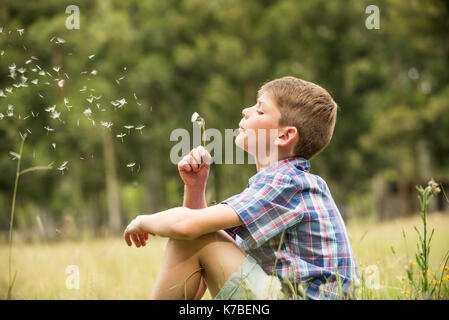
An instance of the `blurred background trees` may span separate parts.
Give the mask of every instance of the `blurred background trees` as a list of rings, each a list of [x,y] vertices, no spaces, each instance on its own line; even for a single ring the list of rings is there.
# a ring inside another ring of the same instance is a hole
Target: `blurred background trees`
[[[265,82],[286,75],[296,76],[321,85],[331,93],[340,108],[333,139],[329,146],[312,161],[312,171],[326,180],[345,219],[364,217],[386,219],[417,212],[415,184],[424,184],[431,177],[442,183],[449,179],[449,4],[445,1],[323,1],[190,0],[174,1],[65,1],[57,0],[36,1],[14,0],[0,3],[0,88],[4,96],[0,98],[0,209],[0,230],[7,230],[15,170],[10,151],[17,151],[21,132],[29,132],[23,155],[24,167],[54,163],[56,168],[68,160],[67,171],[55,170],[30,174],[20,179],[16,226],[40,237],[75,236],[83,232],[98,235],[110,232],[120,232],[124,224],[138,214],[155,212],[182,204],[183,186],[175,165],[170,160],[170,150],[176,142],[170,141],[170,132],[176,128],[184,128],[192,132],[190,117],[195,111],[205,118],[207,128],[216,128],[224,135],[224,128],[237,128],[242,108],[253,104],[259,87]],[[221,164],[212,166],[207,192],[208,203],[217,202],[243,190],[255,170],[255,165],[233,165]],[[80,6],[80,30],[67,30],[65,8],[71,4]],[[371,3],[380,8],[380,29],[367,30],[365,9]],[[434,203],[434,210],[448,208],[442,197]],[[58,115],[44,110],[55,105]],[[11,68],[14,64],[15,79],[11,78]]]

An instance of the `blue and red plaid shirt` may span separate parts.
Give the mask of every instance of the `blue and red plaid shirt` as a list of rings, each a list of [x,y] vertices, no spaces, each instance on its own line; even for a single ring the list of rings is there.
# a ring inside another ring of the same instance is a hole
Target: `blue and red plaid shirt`
[[[310,162],[300,157],[291,157],[279,161],[262,170],[250,178],[248,186],[244,191],[221,202],[232,207],[243,221],[243,225],[225,230],[247,254],[251,254],[268,275],[275,274],[285,282],[287,278],[292,285],[302,284],[308,299],[331,299],[347,297],[353,285],[359,282],[359,274],[347,234],[344,222],[325,182],[322,178],[309,172]],[[338,273],[341,283],[342,297],[340,297],[336,272]],[[300,291],[297,298],[301,298]]]

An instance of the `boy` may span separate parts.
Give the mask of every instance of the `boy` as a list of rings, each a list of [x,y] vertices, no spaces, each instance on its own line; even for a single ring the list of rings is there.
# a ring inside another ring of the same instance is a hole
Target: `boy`
[[[152,299],[201,299],[206,287],[215,299],[266,299],[289,298],[325,299],[346,298],[351,292],[352,285],[358,282],[358,272],[343,221],[324,180],[309,172],[310,165],[309,160],[318,153],[330,142],[336,121],[337,106],[326,90],[315,84],[292,77],[284,77],[264,84],[259,91],[256,105],[244,109],[235,143],[255,157],[257,172],[249,181],[247,188],[241,193],[231,197],[214,206],[207,207],[205,199],[205,188],[210,166],[210,156],[204,148],[200,147],[194,149],[178,163],[178,168],[185,185],[184,205],[180,207],[149,215],[139,216],[129,224],[124,234],[127,245],[145,246],[149,234],[157,235],[170,238],[167,244],[164,262],[152,293]],[[250,139],[250,132],[257,132],[254,139]],[[205,161],[199,171],[201,160]]]

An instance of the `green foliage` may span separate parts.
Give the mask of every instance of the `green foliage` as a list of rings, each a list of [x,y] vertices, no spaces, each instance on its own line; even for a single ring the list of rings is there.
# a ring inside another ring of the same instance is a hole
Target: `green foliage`
[[[14,105],[14,117],[4,117],[0,122],[0,195],[6,208],[13,188],[14,166],[8,154],[20,140],[19,133],[30,131],[26,161],[27,168],[53,162],[57,166],[68,160],[68,171],[63,175],[55,170],[24,179],[18,204],[31,202],[60,218],[63,208],[71,208],[79,220],[86,215],[84,206],[105,198],[105,160],[101,130],[110,130],[114,143],[115,168],[120,185],[140,184],[152,205],[148,210],[157,210],[181,202],[182,190],[176,166],[169,161],[170,148],[176,143],[169,141],[170,132],[177,127],[191,130],[190,116],[195,110],[202,115],[211,129],[237,128],[242,108],[254,104],[257,90],[263,83],[276,77],[292,75],[320,84],[332,94],[340,108],[332,143],[312,162],[312,169],[327,181],[339,205],[343,206],[359,196],[367,200],[358,208],[368,208],[367,183],[378,171],[394,172],[396,177],[413,178],[416,166],[415,146],[418,139],[428,143],[432,172],[438,178],[448,176],[449,143],[446,136],[449,128],[448,106],[449,96],[449,46],[447,40],[449,25],[449,8],[443,1],[379,1],[381,30],[367,30],[365,25],[367,1],[295,1],[202,1],[194,0],[172,1],[79,1],[81,22],[79,31],[65,29],[65,9],[71,2],[57,0],[33,2],[19,0],[2,3],[0,10],[3,31],[0,35],[0,89],[11,87],[14,82],[8,75],[8,65],[30,67],[36,64],[53,75],[49,85],[44,84],[47,77],[41,76],[37,85],[15,89],[13,94],[0,99],[0,112],[5,115],[9,104]],[[244,189],[247,180],[254,172],[254,166],[223,166],[212,169],[217,182],[209,185],[217,202]],[[55,104],[61,113],[62,122],[52,118],[43,110]],[[120,109],[113,108],[109,101],[126,98],[127,105]],[[145,124],[142,134],[134,130],[129,133],[122,126]],[[91,94],[98,97],[104,112],[87,100]],[[57,86],[53,78],[68,75],[62,89]],[[8,217],[1,215],[0,228],[7,229]],[[91,219],[103,225],[104,212]],[[109,129],[101,126],[99,121],[110,121],[114,125]],[[135,163],[141,170],[132,172],[127,163]],[[88,106],[93,112],[89,120],[83,113]],[[24,64],[32,55],[40,59],[28,65]],[[66,43],[56,44],[52,37],[62,37]],[[74,188],[69,190],[62,188],[65,180]],[[72,109],[66,110],[64,98],[68,98]],[[28,70],[28,83],[36,76]],[[40,116],[25,119],[32,111]],[[54,66],[61,66],[60,74],[52,70]],[[122,142],[116,134],[127,133]],[[55,129],[47,135],[46,126]],[[24,27],[23,36],[16,31]],[[156,169],[150,174],[149,166]]]

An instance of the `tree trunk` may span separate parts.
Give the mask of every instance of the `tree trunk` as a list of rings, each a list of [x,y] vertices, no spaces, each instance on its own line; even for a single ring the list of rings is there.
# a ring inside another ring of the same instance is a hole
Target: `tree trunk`
[[[119,184],[117,177],[115,160],[114,147],[113,142],[110,131],[106,130],[102,130],[102,137],[104,157],[105,170],[106,186],[106,191],[108,214],[108,225],[111,232],[118,234],[121,230],[120,200]]]

